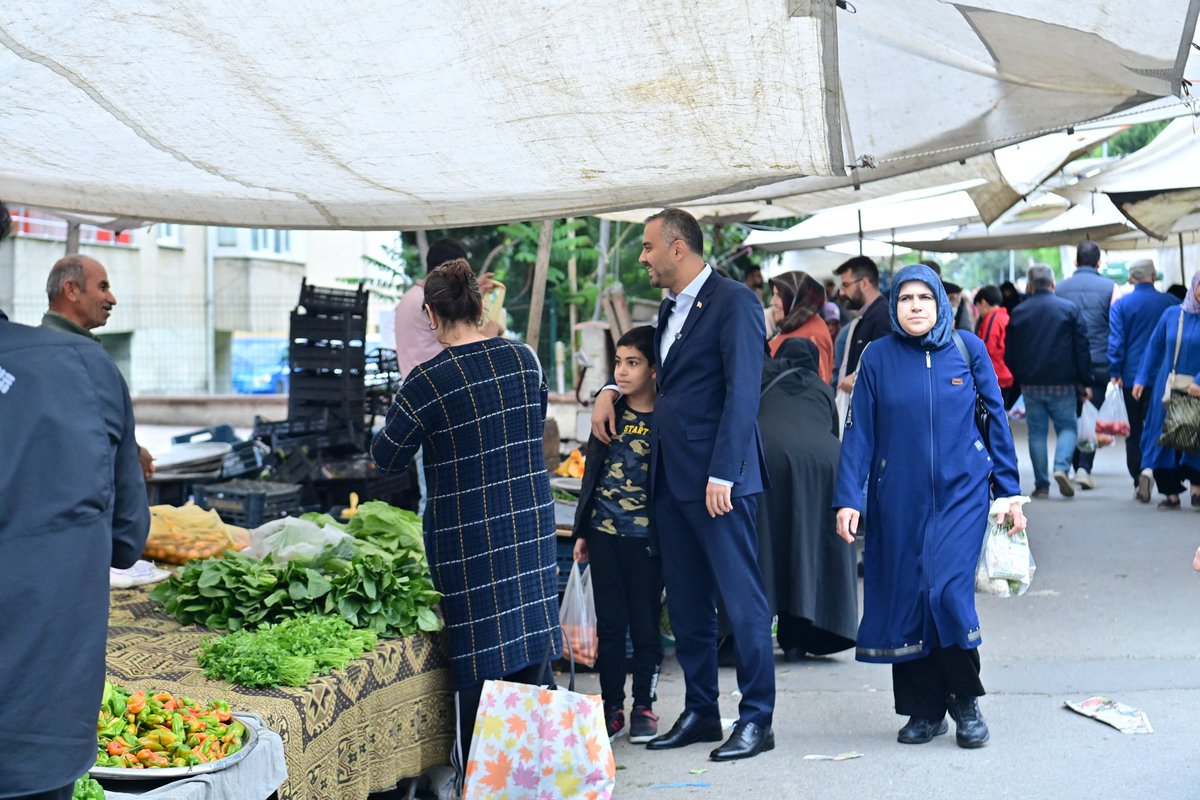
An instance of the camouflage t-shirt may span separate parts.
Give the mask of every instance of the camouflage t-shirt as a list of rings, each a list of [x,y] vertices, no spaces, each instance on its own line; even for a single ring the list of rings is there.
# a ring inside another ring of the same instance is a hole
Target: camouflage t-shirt
[[[637,412],[625,407],[618,425],[619,431],[613,438],[596,484],[591,521],[592,530],[599,532],[646,538],[649,534],[648,497],[652,412]]]

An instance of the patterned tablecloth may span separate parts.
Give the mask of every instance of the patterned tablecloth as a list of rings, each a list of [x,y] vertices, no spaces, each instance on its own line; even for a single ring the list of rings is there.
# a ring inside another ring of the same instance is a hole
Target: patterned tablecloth
[[[278,791],[280,800],[349,800],[367,797],[369,792],[394,788],[400,779],[417,775],[430,766],[447,763],[455,729],[453,697],[444,645],[440,636],[422,634],[395,640],[381,640],[379,646],[341,671],[312,679],[306,687],[254,690],[205,679],[196,661],[196,649],[212,633],[196,627],[182,627],[150,601],[148,587],[113,591],[106,667],[110,680],[131,689],[159,689],[204,700],[227,699],[232,707],[256,713],[283,738],[288,779]]]

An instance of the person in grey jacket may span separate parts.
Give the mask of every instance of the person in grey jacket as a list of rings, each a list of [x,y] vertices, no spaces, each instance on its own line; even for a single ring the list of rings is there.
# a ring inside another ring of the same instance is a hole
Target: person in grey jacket
[[[0,320],[0,508],[0,549],[0,606],[8,612],[0,633],[0,741],[6,742],[5,758],[0,759],[0,799],[13,800],[70,800],[74,781],[93,765],[96,752],[96,721],[103,691],[109,600],[109,567],[130,567],[140,556],[149,528],[147,497],[135,441],[131,399],[119,371],[100,345],[88,339]]]
[[[1057,285],[1056,295],[1076,304],[1085,327],[1090,352],[1091,376],[1086,385],[1090,392],[1090,401],[1098,409],[1104,400],[1106,387],[1109,381],[1107,353],[1110,321],[1110,307],[1119,295],[1114,281],[1099,274],[1098,267],[1102,251],[1094,241],[1084,241],[1077,248],[1075,273]],[[1089,490],[1096,487],[1092,472],[1095,453],[1077,450],[1072,456],[1072,466],[1075,471],[1075,481],[1082,489]],[[1080,400],[1076,412],[1079,417],[1084,400]]]

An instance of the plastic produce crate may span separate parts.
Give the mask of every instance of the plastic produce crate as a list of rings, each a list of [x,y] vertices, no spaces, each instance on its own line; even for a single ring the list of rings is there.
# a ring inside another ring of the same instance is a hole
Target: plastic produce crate
[[[301,291],[298,305],[304,308],[311,313],[321,311],[338,311],[347,312],[356,311],[365,314],[368,301],[368,293],[361,287],[354,289],[344,289],[311,285],[304,281],[301,287]]]
[[[298,515],[301,511],[301,485],[295,484],[248,480],[235,480],[222,483],[195,486],[196,503],[206,509],[216,510],[225,523],[247,528],[254,528],[268,521],[291,515]]]

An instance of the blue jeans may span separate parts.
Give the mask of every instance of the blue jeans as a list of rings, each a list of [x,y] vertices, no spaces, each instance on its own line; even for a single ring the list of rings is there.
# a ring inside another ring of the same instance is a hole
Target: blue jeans
[[[1064,394],[1043,394],[1026,387],[1024,395],[1026,407],[1029,451],[1035,478],[1035,488],[1049,487],[1050,479],[1047,468],[1049,422],[1053,420],[1056,436],[1053,471],[1069,472],[1077,438],[1076,402],[1074,393]]]

